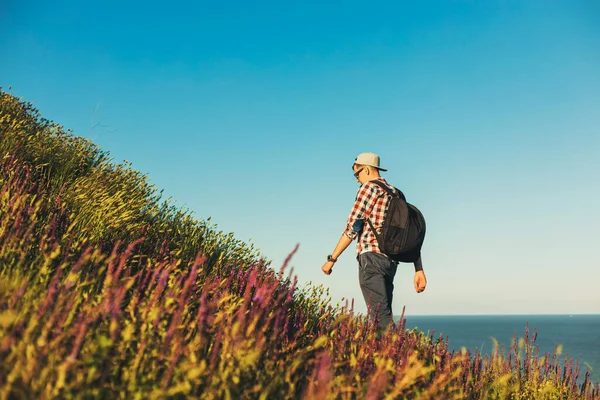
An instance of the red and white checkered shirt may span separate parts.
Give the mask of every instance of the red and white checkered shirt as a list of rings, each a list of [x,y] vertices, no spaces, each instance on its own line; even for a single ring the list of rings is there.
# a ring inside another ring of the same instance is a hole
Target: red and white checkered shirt
[[[357,254],[368,252],[372,252],[381,253],[375,236],[367,220],[368,217],[378,233],[380,233],[383,220],[390,198],[382,188],[372,181],[368,181],[360,186],[353,206],[349,216],[344,234],[349,238],[353,240],[358,237],[357,246]],[[381,177],[376,179],[393,188]]]

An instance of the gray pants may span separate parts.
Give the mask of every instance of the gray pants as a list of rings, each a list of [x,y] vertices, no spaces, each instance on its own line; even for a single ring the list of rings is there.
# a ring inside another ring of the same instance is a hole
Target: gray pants
[[[369,316],[377,321],[380,330],[384,330],[393,322],[392,315],[393,281],[397,268],[397,263],[380,253],[366,252],[361,254],[357,257],[359,265],[359,281],[363,296],[367,305]]]

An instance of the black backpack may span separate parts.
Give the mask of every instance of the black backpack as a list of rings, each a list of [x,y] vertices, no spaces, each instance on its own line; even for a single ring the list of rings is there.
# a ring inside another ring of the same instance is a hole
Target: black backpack
[[[370,219],[367,220],[376,237],[380,250],[394,260],[402,262],[414,262],[419,259],[421,248],[423,244],[426,231],[426,227],[425,220],[422,214],[416,207],[411,204],[407,203],[404,195],[400,190],[396,189],[397,193],[382,182],[376,180],[370,181],[375,183],[385,190],[387,194],[391,196],[387,211],[385,215],[380,234],[375,230]]]

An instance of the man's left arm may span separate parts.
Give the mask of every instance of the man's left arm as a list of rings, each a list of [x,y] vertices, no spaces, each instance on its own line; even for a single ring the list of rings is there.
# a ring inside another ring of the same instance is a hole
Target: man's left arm
[[[331,256],[334,261],[329,261],[325,262],[321,269],[325,274],[330,275],[332,271],[333,266],[337,260],[337,259],[350,244],[353,239],[350,239],[344,232],[340,238]]]
[[[365,212],[368,207],[372,207],[372,204],[376,196],[376,193],[373,189],[372,185],[363,184],[359,189],[347,222],[345,231],[342,234],[332,254],[331,255],[332,261],[327,261],[321,268],[324,273],[328,275],[331,274],[333,266],[337,259],[350,244],[355,239],[356,239],[361,231],[364,224],[364,219]]]

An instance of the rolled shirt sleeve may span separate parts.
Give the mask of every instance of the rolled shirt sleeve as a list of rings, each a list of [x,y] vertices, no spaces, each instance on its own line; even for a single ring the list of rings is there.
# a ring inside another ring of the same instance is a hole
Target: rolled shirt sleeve
[[[363,229],[367,215],[366,212],[372,210],[379,193],[371,182],[365,182],[359,189],[348,219],[344,233],[346,236],[352,240],[356,239],[359,234]]]

